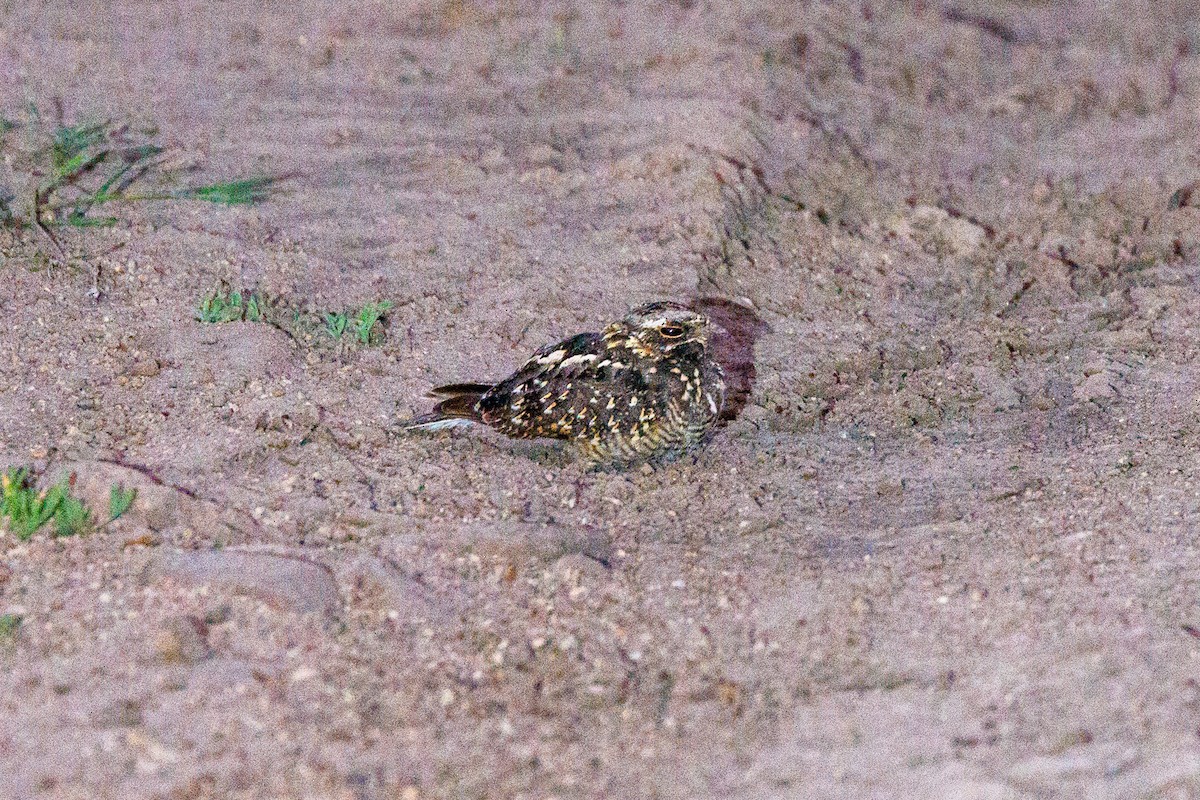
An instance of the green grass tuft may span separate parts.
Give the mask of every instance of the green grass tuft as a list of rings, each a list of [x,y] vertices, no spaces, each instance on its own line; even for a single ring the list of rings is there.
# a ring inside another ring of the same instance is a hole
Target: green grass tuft
[[[392,301],[380,301],[382,302],[366,304],[354,317],[354,332],[359,342],[364,345],[369,345],[376,325],[393,306]]]
[[[53,522],[56,537],[74,536],[96,528],[93,514],[82,501],[71,493],[74,476],[68,477],[48,488],[39,490],[35,485],[29,470],[25,468],[11,468],[0,475],[0,521],[22,541],[27,540],[45,525]],[[103,524],[107,524],[128,511],[136,496],[136,490],[127,490],[115,485],[111,488],[109,517]]]
[[[49,154],[54,176],[57,180],[72,179],[108,158],[109,150],[94,148],[105,140],[111,125],[107,122],[89,123],[73,126],[60,127],[54,132],[52,141],[49,147]]]
[[[63,487],[63,494],[54,516],[56,536],[61,537],[73,536],[84,533],[92,526],[93,521],[91,512],[79,499],[70,495],[67,482],[59,485]]]
[[[298,342],[309,341],[321,335],[338,342],[350,338],[359,345],[370,346],[381,344],[386,335],[380,323],[395,304],[386,300],[369,303],[358,309],[341,311],[311,312],[300,310],[252,291],[233,291],[225,289],[205,296],[197,306],[196,317],[199,321],[211,324],[238,321],[264,322],[284,330]]]
[[[197,320],[206,323],[220,323],[245,320],[252,322],[264,321],[265,301],[256,293],[243,293],[235,291],[221,293],[215,293],[204,298],[197,309]]]
[[[19,614],[7,613],[0,616],[0,641],[9,640],[15,637],[23,623],[24,617]]]
[[[178,199],[194,199],[226,205],[249,205],[267,200],[277,181],[275,178],[262,176],[178,190],[171,195]]]
[[[50,521],[55,515],[67,490],[65,483],[50,488],[39,492],[32,486],[28,469],[12,469],[0,476],[0,516],[7,518],[7,525],[19,539],[26,540],[43,525]]]
[[[148,138],[158,133],[155,129],[131,130],[129,125],[118,125],[110,121],[91,121],[59,127],[47,133],[36,108],[31,108],[29,124],[22,126],[0,116],[0,136],[17,127],[27,127],[33,143],[23,150],[12,150],[14,169],[37,179],[31,206],[16,210],[8,197],[0,206],[0,224],[41,227],[67,225],[79,228],[111,227],[121,221],[116,215],[97,213],[100,208],[110,209],[116,204],[152,201],[193,200],[228,205],[247,205],[261,202],[273,195],[280,178],[268,176],[253,176],[204,185],[180,187],[164,148]]]
[[[110,227],[116,225],[120,220],[116,217],[111,216],[99,217],[88,217],[84,214],[73,212],[64,219],[65,223],[75,227],[86,228]]]
[[[324,324],[326,333],[332,338],[339,339],[344,335],[349,325],[349,318],[347,314],[343,312],[327,312],[322,317]]]
[[[137,489],[130,489],[126,490],[123,486],[115,485],[111,488],[110,494],[109,507],[109,516],[110,520],[115,520],[122,516],[132,505],[137,496]]]

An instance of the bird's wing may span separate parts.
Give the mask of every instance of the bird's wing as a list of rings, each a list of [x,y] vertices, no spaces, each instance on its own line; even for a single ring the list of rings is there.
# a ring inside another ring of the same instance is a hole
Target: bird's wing
[[[602,335],[595,333],[583,333],[554,344],[549,344],[538,349],[522,367],[495,387],[497,393],[510,392],[517,387],[530,382],[554,382],[571,379],[591,370],[605,351]]]
[[[510,435],[525,436],[552,436],[569,434],[579,423],[570,421],[569,411],[577,410],[589,402],[598,390],[603,391],[613,375],[613,364],[607,353],[603,337],[597,333],[587,333],[541,348],[513,375],[497,384],[481,401],[480,408],[487,423]]]

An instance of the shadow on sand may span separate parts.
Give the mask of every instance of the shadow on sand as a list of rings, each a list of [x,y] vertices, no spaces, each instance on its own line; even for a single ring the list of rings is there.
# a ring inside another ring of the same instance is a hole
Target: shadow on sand
[[[724,369],[727,386],[726,402],[722,411],[720,425],[724,425],[737,418],[748,402],[751,395],[756,377],[754,350],[757,339],[770,330],[770,326],[758,317],[752,309],[727,299],[715,297],[700,297],[692,305],[695,310],[710,317],[716,329],[710,345],[713,356]]]

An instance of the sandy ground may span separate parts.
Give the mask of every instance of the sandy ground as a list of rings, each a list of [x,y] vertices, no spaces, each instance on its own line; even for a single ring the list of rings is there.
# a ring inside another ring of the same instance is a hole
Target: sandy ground
[[[19,633],[0,645],[0,795],[15,798],[538,798],[1200,798],[1200,488],[1197,484],[1200,210],[1173,192],[1200,176],[1200,16],[1194,3],[707,3],[303,3],[261,11],[252,3],[10,2],[0,4],[0,107],[10,117],[59,97],[66,122],[107,115],[153,122],[213,179],[258,171],[294,174],[281,197],[249,210],[175,204],[130,209],[116,230],[62,234],[77,257],[69,268],[45,271],[38,237],[0,233],[0,464],[33,464],[48,480],[69,472],[97,503],[116,480],[141,490],[131,514],[95,535],[65,540],[0,538],[0,612],[25,615]],[[512,443],[488,434],[410,437],[397,429],[432,383],[503,376],[545,341],[600,325],[640,301],[659,298],[734,300],[761,317],[750,402],[699,456],[647,473],[588,473],[548,446]],[[392,298],[385,343],[372,349],[305,347],[265,324],[200,325],[196,301],[225,280],[323,309]],[[103,266],[101,301],[88,298],[93,263]]]

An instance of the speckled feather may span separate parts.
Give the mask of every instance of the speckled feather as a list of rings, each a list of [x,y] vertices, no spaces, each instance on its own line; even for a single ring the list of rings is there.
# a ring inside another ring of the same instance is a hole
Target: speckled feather
[[[676,303],[661,302],[642,306],[598,333],[584,333],[541,348],[512,376],[496,384],[458,384],[435,389],[433,395],[446,398],[430,413],[413,421],[412,428],[442,428],[465,420],[484,424],[518,439],[544,437],[563,440],[574,446],[583,458],[592,463],[617,465],[673,457],[703,442],[715,424],[724,401],[725,385],[720,366],[707,354],[708,319]]]

